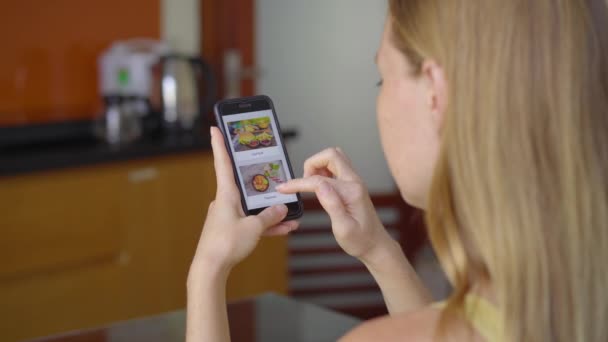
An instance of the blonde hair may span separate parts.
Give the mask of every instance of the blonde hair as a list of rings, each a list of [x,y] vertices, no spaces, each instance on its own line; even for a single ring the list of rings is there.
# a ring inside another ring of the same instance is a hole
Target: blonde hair
[[[490,284],[504,318],[505,334],[511,341],[608,341],[608,72],[608,13],[605,0],[451,0],[389,0],[394,42],[418,73],[424,60],[432,58],[444,68],[448,82],[448,108],[442,129],[442,145],[427,206],[427,222],[430,236],[439,258],[454,287],[443,315],[442,326],[462,310],[463,300],[476,284],[486,281]]]

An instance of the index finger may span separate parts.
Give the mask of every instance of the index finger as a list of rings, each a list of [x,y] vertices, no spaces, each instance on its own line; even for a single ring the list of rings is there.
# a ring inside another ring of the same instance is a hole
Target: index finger
[[[348,180],[357,180],[360,178],[353,169],[350,162],[345,155],[339,148],[328,148],[314,155],[305,161],[304,166],[304,177],[308,177],[314,175],[324,175],[322,170],[327,170],[333,174],[337,179]]]
[[[285,183],[276,186],[276,190],[284,194],[292,194],[302,192],[314,193],[318,191],[319,187],[323,182],[334,183],[339,181],[329,178],[315,175],[308,177],[302,178],[298,178],[290,180]]]
[[[225,196],[238,199],[240,198],[240,194],[236,185],[233,173],[232,164],[231,160],[225,145],[223,137],[220,130],[216,127],[211,127],[210,131],[211,135],[211,142],[214,159],[214,163],[217,185],[216,197],[220,197]]]

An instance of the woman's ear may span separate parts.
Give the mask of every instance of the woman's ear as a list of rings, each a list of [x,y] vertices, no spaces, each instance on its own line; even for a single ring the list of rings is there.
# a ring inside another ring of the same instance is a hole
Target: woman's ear
[[[438,133],[441,131],[447,106],[447,82],[443,68],[433,60],[424,60],[422,67],[422,76],[425,80],[428,86],[428,104],[430,112],[432,116],[433,123]]]

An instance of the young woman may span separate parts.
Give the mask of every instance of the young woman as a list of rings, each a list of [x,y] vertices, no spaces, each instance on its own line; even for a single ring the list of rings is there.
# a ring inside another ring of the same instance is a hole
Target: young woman
[[[332,220],[332,228],[340,247],[366,264],[381,288],[391,316],[367,322],[344,337],[344,341],[433,340],[437,338],[453,341],[608,341],[608,57],[608,13],[606,0],[390,0],[390,11],[376,61],[383,79],[377,109],[382,143],[392,174],[405,201],[425,209],[430,238],[455,291],[446,302],[434,304],[401,252],[382,227],[363,184],[343,152],[339,148],[326,149],[305,162],[304,177],[285,184],[280,192],[314,192]],[[228,156],[218,129],[211,130],[218,184],[217,199],[211,205],[188,280],[188,341],[229,341],[224,291],[229,270],[252,251],[261,235],[286,234],[298,226],[295,222],[279,223],[286,213],[286,207],[271,207],[256,217],[244,217]]]

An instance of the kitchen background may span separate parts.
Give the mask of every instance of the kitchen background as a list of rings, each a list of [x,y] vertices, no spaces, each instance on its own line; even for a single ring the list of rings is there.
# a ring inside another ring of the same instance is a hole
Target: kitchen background
[[[0,239],[0,339],[9,341],[87,327],[184,308],[184,279],[215,185],[207,133],[210,122],[209,99],[267,93],[275,102],[295,172],[300,176],[304,159],[326,147],[339,145],[350,155],[356,168],[366,181],[385,223],[439,299],[450,290],[424,238],[420,214],[400,201],[380,147],[375,117],[378,74],[373,62],[387,10],[385,2],[365,0],[306,1],[286,0],[127,0],[54,0],[4,0],[0,14],[0,38],[4,45],[0,66],[0,226],[4,238]],[[328,228],[328,220],[310,197],[300,233],[285,239],[265,240],[255,254],[236,269],[227,289],[230,300],[272,291],[365,318],[384,312],[381,295],[363,266],[338,250]],[[128,40],[130,45],[104,59],[113,43]],[[145,75],[143,85],[136,87],[138,75]]]

